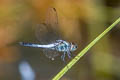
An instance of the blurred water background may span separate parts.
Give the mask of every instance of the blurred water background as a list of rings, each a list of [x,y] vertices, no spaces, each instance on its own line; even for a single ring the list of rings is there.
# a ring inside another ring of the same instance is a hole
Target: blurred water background
[[[46,12],[49,7],[53,7],[56,8],[58,15],[59,22],[61,34],[64,38],[68,41],[74,42],[78,44],[78,50],[74,53],[75,55],[79,52],[88,44],[98,35],[102,32],[119,17],[120,17],[120,0],[0,0],[0,80],[51,80],[53,76],[55,76],[66,64],[58,57],[53,61],[45,57],[39,48],[33,48],[23,47],[18,44],[19,41],[32,42],[38,42],[35,37],[34,33],[36,24],[44,22]],[[63,76],[61,80],[120,80],[120,28],[120,24],[118,24],[112,31],[103,38],[83,57],[82,57],[80,61],[76,64]],[[69,59],[66,61],[69,62]]]

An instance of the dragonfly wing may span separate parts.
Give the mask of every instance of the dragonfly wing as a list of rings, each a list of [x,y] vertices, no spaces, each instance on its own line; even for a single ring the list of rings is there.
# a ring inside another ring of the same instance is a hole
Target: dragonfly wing
[[[47,43],[46,39],[47,41],[46,37],[48,30],[47,32],[47,28],[45,24],[37,24],[36,28],[35,35],[38,41],[39,39],[41,45],[42,44],[46,44]]]
[[[43,50],[43,51],[46,57],[48,57],[50,59],[54,60],[55,57],[59,56],[59,52],[54,50],[46,49]]]
[[[60,38],[60,34],[59,34],[54,30],[50,27],[45,24],[40,24],[36,26],[36,30],[35,33],[36,37],[40,42],[40,44],[47,44],[55,42],[55,40],[61,39]]]
[[[46,19],[45,23],[49,26],[50,26],[54,29],[58,29],[58,18],[57,13],[55,8],[49,8],[46,15]]]
[[[60,40],[61,38],[61,36],[59,32],[61,31],[59,31],[58,20],[57,13],[55,9],[56,8],[49,8],[47,13],[45,23],[43,24],[39,24],[36,29],[35,34],[37,38],[40,42],[40,44],[45,44],[43,45],[48,44],[50,44],[56,42],[56,40]],[[44,49],[44,53],[46,56],[47,57],[53,59],[55,59],[53,58],[59,55],[59,54],[60,53],[54,50],[48,49]]]
[[[45,21],[46,25],[52,29],[59,38],[61,38],[59,26],[58,21],[58,17],[57,12],[55,8],[49,8],[47,12]]]
[[[46,24],[39,24],[36,29],[36,35],[37,39],[41,42],[39,43],[43,42],[42,43],[44,42],[45,43],[50,43],[55,41],[56,40],[61,39],[61,37],[58,24],[58,20],[57,13],[55,8],[49,8],[47,12],[45,23]]]

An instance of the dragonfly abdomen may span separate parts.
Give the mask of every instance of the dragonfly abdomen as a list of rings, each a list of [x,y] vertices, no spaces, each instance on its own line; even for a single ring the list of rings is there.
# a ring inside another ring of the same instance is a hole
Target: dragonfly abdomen
[[[36,45],[34,45],[31,43],[29,43],[19,42],[20,45],[25,46],[31,47],[34,46]],[[37,47],[38,46],[36,46],[36,47]]]
[[[19,44],[23,46],[31,47],[44,48],[50,48],[54,46],[54,44],[44,45],[37,44],[29,43],[19,42]]]

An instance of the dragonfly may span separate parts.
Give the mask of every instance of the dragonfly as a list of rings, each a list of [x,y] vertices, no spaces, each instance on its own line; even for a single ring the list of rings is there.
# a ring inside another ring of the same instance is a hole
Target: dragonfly
[[[35,35],[38,40],[39,40],[40,44],[32,43],[20,42],[18,43],[22,46],[30,47],[39,48],[43,49],[43,51],[46,56],[47,57],[52,60],[55,60],[53,59],[61,54],[61,58],[64,62],[65,61],[65,57],[67,54],[68,58],[71,58],[71,53],[75,51],[77,48],[77,44],[63,40],[60,34],[58,22],[58,18],[57,13],[55,8],[49,8],[47,13],[45,22],[41,24],[39,24],[36,28]]]

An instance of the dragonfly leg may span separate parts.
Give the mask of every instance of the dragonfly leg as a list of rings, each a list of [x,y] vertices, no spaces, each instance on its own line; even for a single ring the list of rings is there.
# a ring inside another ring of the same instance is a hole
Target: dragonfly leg
[[[67,54],[69,58],[73,58],[71,56],[71,52],[68,51]]]
[[[71,52],[67,52],[68,57],[71,59],[73,56],[71,58]],[[76,58],[75,58],[76,60],[78,59]]]
[[[65,51],[61,57],[61,58],[65,63],[65,53],[66,55]]]

